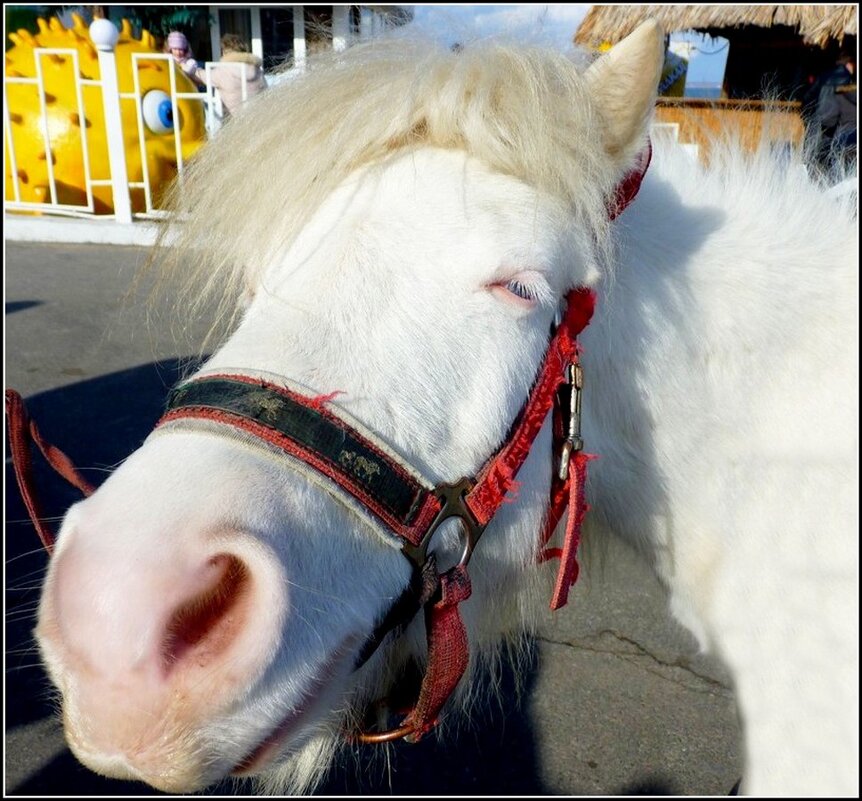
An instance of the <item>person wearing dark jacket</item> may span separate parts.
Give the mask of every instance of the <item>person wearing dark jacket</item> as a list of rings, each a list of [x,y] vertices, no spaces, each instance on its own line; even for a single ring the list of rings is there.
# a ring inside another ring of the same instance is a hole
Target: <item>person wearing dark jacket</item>
[[[818,168],[828,174],[836,162],[846,166],[856,156],[856,138],[857,118],[856,114],[855,55],[848,53],[843,53],[834,69],[818,78],[803,98],[803,111],[807,120],[807,135],[814,143],[814,160]]]
[[[848,85],[855,82],[855,55],[848,51],[842,52],[837,61],[836,66],[820,75],[805,92],[802,98],[803,115],[808,119],[816,118],[819,113],[819,107],[821,99],[834,92],[835,87]]]
[[[855,85],[845,87],[837,87],[829,94],[822,99],[820,110],[820,122],[825,131],[829,132],[830,137],[842,143],[849,143],[855,146],[857,123],[857,97]]]

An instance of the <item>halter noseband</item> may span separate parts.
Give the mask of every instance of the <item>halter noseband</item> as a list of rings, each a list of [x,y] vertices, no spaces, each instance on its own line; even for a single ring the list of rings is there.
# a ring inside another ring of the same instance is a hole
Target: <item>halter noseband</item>
[[[366,512],[390,534],[414,568],[410,585],[386,613],[357,656],[355,670],[366,662],[389,632],[410,622],[420,609],[425,609],[428,663],[416,703],[399,728],[378,734],[362,733],[353,738],[361,742],[380,742],[403,737],[415,743],[435,727],[442,707],[460,682],[469,661],[469,644],[458,606],[472,594],[467,565],[486,527],[504,501],[550,411],[554,410],[555,468],[547,517],[540,539],[539,561],[561,558],[551,609],[563,607],[578,573],[576,554],[586,505],[584,491],[587,460],[580,434],[580,393],[583,381],[576,338],[591,319],[596,298],[593,291],[582,287],[567,294],[565,314],[553,334],[533,389],[504,443],[475,476],[434,486],[361,424],[328,404],[335,395],[308,397],[288,384],[245,374],[221,373],[197,376],[171,392],[166,410],[155,429],[166,428],[178,421],[197,420],[241,430],[292,457],[292,463],[321,476],[341,490],[335,496],[355,510]],[[92,489],[61,451],[44,442],[15,390],[5,391],[14,469],[25,504],[47,550],[51,552],[54,538],[42,522],[30,472],[29,442],[35,442],[53,467],[88,495]],[[439,526],[453,517],[462,525],[463,549],[459,563],[440,574],[429,546]],[[622,180],[608,206],[609,217],[614,220],[636,195],[650,161],[651,148],[648,142],[633,171]],[[562,549],[546,547],[565,511],[569,511]]]

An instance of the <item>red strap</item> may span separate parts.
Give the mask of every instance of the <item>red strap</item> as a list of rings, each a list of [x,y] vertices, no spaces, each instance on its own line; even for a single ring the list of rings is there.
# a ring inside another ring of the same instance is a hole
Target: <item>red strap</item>
[[[561,560],[550,608],[555,611],[567,603],[569,589],[577,580],[579,573],[579,566],[577,562],[577,550],[580,542],[583,520],[589,507],[585,499],[586,465],[595,455],[578,452],[570,461],[568,478],[563,482],[556,477],[552,485],[549,511],[541,538],[542,548],[538,556],[539,564],[557,557]],[[562,548],[546,547],[566,511],[568,515]]]
[[[19,489],[27,511],[46,550],[52,552],[55,538],[43,521],[44,515],[36,493],[32,472],[31,443],[35,443],[53,469],[85,495],[93,494],[94,488],[77,470],[69,458],[60,450],[43,439],[34,421],[30,418],[20,393],[7,388],[5,394],[11,457]]]
[[[503,502],[555,402],[558,390],[566,379],[566,367],[577,360],[577,336],[587,324],[594,310],[595,294],[589,289],[582,288],[569,293],[565,316],[551,343],[539,378],[524,410],[503,448],[490,460],[479,474],[475,487],[465,500],[480,524],[485,525]],[[415,743],[435,726],[440,711],[461,679],[469,661],[469,643],[458,607],[459,603],[469,597],[471,589],[466,567],[459,565],[441,576],[441,600],[426,608],[426,625],[428,646],[428,664],[416,705],[402,726],[411,731],[405,738]],[[583,480],[587,456],[579,452],[571,461],[568,480],[560,491],[560,500],[552,504],[552,512],[559,521],[567,495],[570,500],[569,524],[552,609],[565,605],[569,587],[577,577],[576,554],[584,511]]]
[[[595,306],[595,292],[586,288],[580,288],[568,293],[565,316],[550,344],[542,370],[525,408],[504,446],[480,471],[474,488],[465,500],[479,523],[484,525],[491,519],[515,483],[515,477],[528,455],[532,445],[554,404],[557,391],[564,380],[567,365],[575,360],[577,349],[576,337],[588,324]]]
[[[462,678],[469,660],[469,645],[466,631],[457,605],[471,596],[471,583],[465,566],[458,565],[440,576],[441,598],[434,603],[426,606],[426,627],[428,647],[428,664],[416,704],[403,724],[412,730],[406,738],[409,742],[417,742],[436,725],[440,711]]]
[[[584,517],[589,508],[585,500],[586,465],[594,456],[579,451],[570,462],[568,483],[568,515],[562,550],[559,555],[560,565],[553,595],[550,605],[551,610],[555,611],[566,604],[570,587],[575,583],[579,574],[579,566],[577,560],[577,551],[581,537],[581,530]]]
[[[652,152],[651,142],[647,140],[646,148],[638,155],[634,168],[623,179],[617,187],[607,210],[609,219],[613,220],[621,214],[637,195],[651,160]]]

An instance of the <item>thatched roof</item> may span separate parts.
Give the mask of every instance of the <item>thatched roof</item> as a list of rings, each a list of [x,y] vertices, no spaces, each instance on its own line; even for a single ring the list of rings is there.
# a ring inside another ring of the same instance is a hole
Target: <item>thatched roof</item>
[[[796,28],[806,43],[824,47],[832,39],[843,40],[845,35],[857,35],[857,5],[760,5],[617,5],[607,6],[593,5],[575,35],[575,43],[581,45],[597,45],[604,41],[616,43],[630,33],[643,19],[654,18],[668,33],[692,29],[698,30],[732,28],[744,26],[770,27],[774,25],[782,25]]]

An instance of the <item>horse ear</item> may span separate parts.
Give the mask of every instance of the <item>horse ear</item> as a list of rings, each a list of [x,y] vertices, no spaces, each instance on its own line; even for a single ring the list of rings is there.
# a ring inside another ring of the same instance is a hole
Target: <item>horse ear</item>
[[[605,132],[605,148],[623,170],[628,169],[643,146],[654,105],[663,64],[663,32],[655,21],[647,20],[588,68],[585,75],[588,87],[604,124]]]

